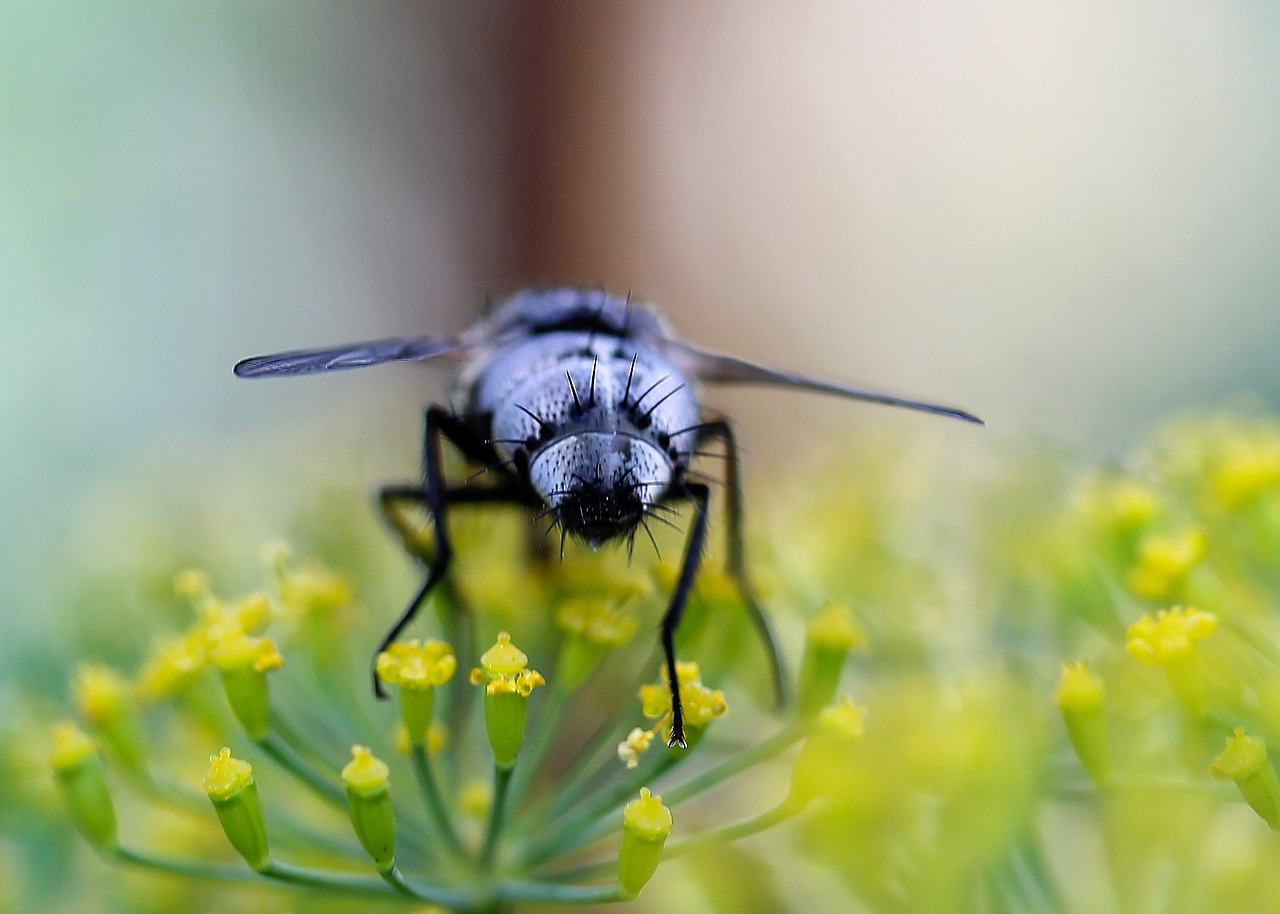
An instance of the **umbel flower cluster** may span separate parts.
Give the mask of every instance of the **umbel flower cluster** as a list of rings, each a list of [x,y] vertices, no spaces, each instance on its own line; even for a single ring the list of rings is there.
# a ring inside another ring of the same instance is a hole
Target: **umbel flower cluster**
[[[376,703],[358,662],[347,656],[355,620],[355,589],[348,578],[316,563],[296,565],[282,545],[267,548],[271,586],[234,599],[219,597],[202,571],[180,571],[175,591],[191,605],[191,625],[157,641],[138,668],[128,672],[86,663],[72,683],[76,718],[55,728],[50,762],[74,823],[101,856],[126,864],[200,879],[297,887],[320,893],[429,904],[451,911],[501,911],[522,903],[599,904],[636,898],[666,858],[759,832],[801,811],[824,793],[825,770],[860,732],[859,711],[836,696],[846,656],[861,636],[847,610],[832,604],[812,626],[800,686],[802,701],[781,717],[734,705],[742,724],[719,739],[709,733],[730,710],[725,691],[704,683],[698,662],[679,663],[688,732],[688,748],[668,748],[670,689],[660,678],[655,644],[634,644],[638,621],[661,611],[653,580],[670,573],[586,555],[549,563],[463,529],[459,552],[471,549],[492,563],[485,577],[460,576],[434,599],[442,637],[396,642],[376,658],[376,675],[395,701]],[[226,850],[180,853],[118,823],[116,808],[122,802],[197,817],[224,834]],[[749,769],[787,754],[802,744],[793,784],[753,813],[707,814]],[[690,602],[691,621],[711,640],[746,626],[739,595],[714,571]],[[433,543],[404,519],[411,547],[429,561]],[[181,778],[198,760],[206,760],[202,778]],[[697,637],[681,649],[697,651]]]
[[[790,649],[794,693],[784,712],[773,711],[764,663],[731,583],[710,555],[677,645],[691,731],[688,750],[666,749],[667,692],[651,635],[674,571],[666,564],[570,550],[562,563],[529,553],[526,520],[479,513],[456,518],[459,568],[433,605],[435,619],[377,660],[392,702],[373,702],[363,648],[397,607],[358,606],[357,594],[378,594],[383,575],[350,547],[327,553],[353,579],[273,550],[265,593],[222,599],[199,572],[177,576],[190,621],[156,642],[138,665],[83,666],[74,677],[75,725],[59,728],[51,761],[72,819],[103,858],[233,885],[236,910],[278,911],[284,891],[307,891],[302,910],[348,910],[351,897],[472,912],[633,899],[640,906],[764,914],[788,909],[926,914],[1271,910],[1280,894],[1280,784],[1273,761],[1280,741],[1280,421],[1236,414],[1184,419],[1162,428],[1127,459],[1093,467],[1041,451],[1000,459],[967,476],[954,455],[896,439],[800,475],[751,515],[762,532],[752,570]],[[0,809],[33,810],[34,801],[5,787],[21,781],[0,734]],[[112,910],[173,910],[154,875]],[[419,518],[402,518],[401,534],[429,562],[433,545]]]

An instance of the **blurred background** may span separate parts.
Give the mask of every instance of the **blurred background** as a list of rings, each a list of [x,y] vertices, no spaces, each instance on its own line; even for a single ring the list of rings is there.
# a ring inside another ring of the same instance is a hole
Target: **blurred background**
[[[1057,4],[904,2],[706,3],[306,2],[183,4],[138,0],[98,8],[54,0],[11,0],[0,8],[0,454],[0,651],[11,667],[70,622],[50,622],[68,569],[114,561],[138,544],[112,527],[122,503],[176,504],[243,483],[270,497],[299,499],[299,465],[322,458],[362,496],[378,481],[415,472],[420,404],[442,393],[439,374],[411,367],[256,385],[232,379],[236,358],[281,349],[462,328],[489,296],[536,282],[599,283],[658,302],[690,340],[748,357],[965,406],[989,420],[980,445],[973,429],[811,398],[734,392],[710,398],[740,416],[757,483],[789,459],[881,424],[907,424],[956,451],[1037,439],[1069,451],[1109,454],[1168,412],[1249,392],[1274,402],[1280,393],[1280,55],[1280,7],[1230,0]],[[176,528],[198,529],[207,518],[176,509]]]

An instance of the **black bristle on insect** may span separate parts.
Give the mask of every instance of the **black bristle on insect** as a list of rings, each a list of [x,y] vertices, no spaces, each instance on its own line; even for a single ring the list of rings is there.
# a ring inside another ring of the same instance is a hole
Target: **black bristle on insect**
[[[565,373],[566,379],[573,398],[575,411],[575,417],[581,417],[585,412],[580,401],[571,373],[567,370]]]
[[[666,394],[652,405],[642,414],[641,419],[647,424],[654,411],[663,403],[675,394],[687,387],[687,383],[682,383]]]
[[[670,375],[664,375],[656,381],[637,398],[632,405],[632,411],[638,410],[639,406],[648,395],[654,391],[657,387],[670,378]]]
[[[642,519],[641,524],[651,543],[658,561],[661,562],[662,559],[660,549],[650,527],[648,526],[647,519]]]
[[[628,372],[626,384],[623,395],[619,404],[619,408],[628,408],[628,398],[634,375],[638,353],[632,356]]]
[[[475,472],[464,480],[463,484],[466,485],[494,470],[507,466],[514,465],[517,461],[513,458],[500,461],[489,465]]]

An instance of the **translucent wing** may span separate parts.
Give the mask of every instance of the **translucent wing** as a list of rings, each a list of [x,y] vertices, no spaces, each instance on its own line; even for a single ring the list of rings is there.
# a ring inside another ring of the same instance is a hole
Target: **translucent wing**
[[[358,343],[328,349],[300,350],[244,359],[234,366],[236,376],[248,378],[285,375],[296,375],[348,370],[395,362],[423,361],[473,347],[477,342],[460,334],[435,337],[408,337]]]
[[[712,383],[755,384],[790,387],[916,410],[983,425],[983,420],[968,412],[945,406],[923,402],[781,371],[734,357],[708,352],[678,341],[668,340],[665,345],[667,355],[688,373],[698,379]]]

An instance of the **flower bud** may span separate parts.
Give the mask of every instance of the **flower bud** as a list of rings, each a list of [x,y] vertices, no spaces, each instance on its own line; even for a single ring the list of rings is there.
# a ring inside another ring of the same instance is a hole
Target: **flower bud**
[[[647,787],[641,789],[639,798],[628,803],[623,810],[623,831],[619,853],[619,890],[627,899],[636,897],[654,874],[660,861],[665,842],[673,826],[672,812]]]
[[[215,645],[212,651],[212,658],[221,671],[224,688],[230,707],[250,738],[256,741],[266,737],[270,729],[270,704],[266,673],[282,667],[285,662],[270,639],[251,637],[239,631],[225,637]]]
[[[343,769],[341,774],[346,787],[352,824],[360,843],[369,854],[379,872],[387,872],[394,866],[396,835],[395,818],[388,790],[389,768],[385,763],[373,756],[367,747],[357,745],[352,747],[352,760]]]
[[[1181,595],[1191,571],[1204,559],[1207,551],[1207,541],[1203,531],[1192,529],[1173,535],[1149,535],[1141,540],[1138,547],[1138,561],[1128,574],[1126,581],[1131,591],[1141,598],[1156,601],[1176,599]]]
[[[204,779],[204,787],[214,807],[226,837],[251,868],[260,871],[266,868],[270,861],[263,811],[250,763],[231,756],[231,750],[224,747],[219,754],[210,757],[210,767]]]
[[[541,673],[527,668],[528,657],[512,644],[508,633],[500,632],[496,643],[481,658],[482,668],[473,669],[471,676],[473,684],[485,684],[484,710],[487,734],[494,754],[495,764],[500,770],[508,770],[513,767],[524,740],[528,714],[528,698],[535,688],[546,683]]]
[[[71,723],[63,723],[53,731],[54,746],[49,760],[75,825],[89,842],[97,846],[114,847],[117,842],[117,827],[113,804],[106,782],[102,766],[89,737]]]
[[[558,666],[557,687],[567,692],[576,689],[600,664],[607,652],[624,644],[633,636],[636,626],[635,619],[620,612],[611,600],[596,597],[565,601],[556,613],[556,625],[565,633]]]
[[[1210,772],[1216,778],[1233,780],[1248,804],[1272,829],[1280,829],[1280,781],[1269,759],[1265,742],[1261,738],[1247,735],[1243,728],[1237,728],[1224,749],[1211,763]]]
[[[80,712],[98,731],[121,765],[132,772],[141,773],[145,768],[145,751],[142,733],[130,687],[120,675],[108,667],[97,665],[84,665],[78,671],[74,686],[75,700]]]
[[[1112,774],[1110,741],[1104,712],[1105,692],[1101,679],[1089,669],[1086,661],[1064,663],[1061,680],[1055,695],[1056,702],[1061,710],[1070,741],[1087,772],[1099,784],[1107,784]]]
[[[842,783],[848,766],[851,747],[862,737],[864,731],[863,718],[865,710],[846,698],[839,703],[823,709],[813,722],[813,729],[800,751],[792,777],[791,787],[786,802],[793,807],[803,807],[818,796],[830,792]]]
[[[838,689],[845,661],[851,649],[865,646],[868,640],[866,634],[857,624],[847,606],[839,603],[829,603],[808,625],[800,676],[800,708],[803,715],[812,716],[832,702]]]
[[[399,686],[401,713],[410,742],[418,746],[425,741],[432,723],[436,688],[448,682],[454,674],[457,664],[452,648],[444,642],[429,640],[422,643],[414,641],[393,643],[377,657],[376,668],[377,675],[385,684]]]
[[[286,544],[272,543],[263,549],[265,561],[274,569],[278,580],[281,608],[286,617],[299,620],[314,616],[331,616],[337,611],[351,603],[354,598],[354,588],[350,580],[318,563],[312,563],[300,569],[291,567],[291,554]]]
[[[1176,606],[1156,613],[1155,617],[1145,614],[1127,630],[1126,651],[1143,664],[1161,666],[1173,690],[1186,709],[1196,715],[1204,715],[1211,703],[1204,659],[1199,643],[1209,638],[1217,630],[1218,620],[1215,615],[1190,607]]]

